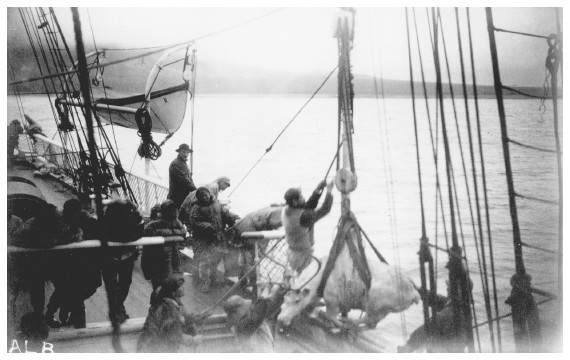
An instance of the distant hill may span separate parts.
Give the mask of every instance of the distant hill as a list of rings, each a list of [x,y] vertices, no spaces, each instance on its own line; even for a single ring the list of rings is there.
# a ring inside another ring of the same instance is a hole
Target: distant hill
[[[290,73],[256,68],[245,65],[220,63],[199,62],[198,67],[196,90],[198,94],[313,94],[328,74],[302,73]],[[384,89],[384,95],[390,97],[403,97],[411,96],[409,81],[381,79],[366,75],[354,74],[354,89],[356,96],[376,96],[376,87],[380,93]],[[13,48],[8,50],[7,56],[8,66],[8,84],[12,81],[11,68],[17,75],[16,80],[40,76],[33,53],[28,48]],[[140,67],[126,66],[120,68],[121,85],[125,92],[132,91],[143,91],[146,80],[145,76],[137,75]],[[18,89],[19,93],[41,93],[45,92],[43,81],[36,81],[28,83],[20,84]],[[334,95],[337,91],[336,75],[333,75],[318,93],[322,95]],[[539,87],[516,87],[518,91],[536,96],[542,96],[544,90]],[[490,86],[478,86],[478,95],[482,97],[494,96],[494,88]],[[417,81],[414,85],[416,96],[423,96],[423,85]],[[461,97],[463,93],[462,87],[456,83],[452,88],[456,97]],[[429,97],[435,96],[435,86],[432,82],[426,86]],[[503,95],[510,98],[522,96],[506,90]],[[47,86],[53,91],[53,86],[58,86],[56,82],[46,81]],[[8,85],[7,94],[14,94],[13,86]],[[444,94],[448,95],[450,91],[448,85],[444,85]],[[468,94],[472,97],[472,86],[468,86]],[[47,74],[47,68],[42,73]]]

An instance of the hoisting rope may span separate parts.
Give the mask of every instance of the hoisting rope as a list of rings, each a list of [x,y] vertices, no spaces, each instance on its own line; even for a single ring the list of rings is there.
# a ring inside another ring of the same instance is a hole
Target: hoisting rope
[[[358,224],[353,213],[349,212],[348,214],[341,217],[337,226],[338,231],[332,245],[327,262],[324,269],[320,284],[317,289],[317,296],[322,297],[324,292],[324,288],[333,269],[337,258],[343,248],[345,242],[348,247],[349,253],[353,261],[353,265],[356,269],[367,290],[370,290],[371,280],[371,274],[366,259]],[[353,243],[350,233],[352,229],[356,235],[357,244]]]
[[[301,108],[278,135],[271,145],[267,148],[263,154],[246,174],[240,181],[228,196],[228,199],[233,193],[248,176],[259,163],[268,152],[271,151],[274,145],[289,126],[297,117],[301,112],[316,95],[325,84],[335,71],[338,67],[338,64],[329,74],[322,83]]]
[[[331,169],[334,164],[335,160],[338,159],[339,155],[339,152],[341,148],[343,143],[344,143],[344,140],[342,140],[338,146],[337,150],[333,159],[325,175],[324,180],[326,180],[327,179]]]

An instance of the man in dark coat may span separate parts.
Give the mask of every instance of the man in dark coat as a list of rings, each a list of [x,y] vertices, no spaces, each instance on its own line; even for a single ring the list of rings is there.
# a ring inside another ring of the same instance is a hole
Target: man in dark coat
[[[178,154],[177,158],[171,162],[169,169],[169,192],[167,198],[173,201],[179,209],[184,200],[190,192],[191,192],[197,189],[193,182],[191,173],[186,162],[191,151],[187,144],[181,144],[177,150]]]
[[[64,287],[65,291],[62,295],[59,313],[59,320],[62,325],[72,325],[77,328],[86,328],[86,314],[84,301],[90,298],[102,284],[101,277],[101,262],[102,258],[100,249],[78,249],[61,253],[61,263],[65,273],[63,277]],[[96,219],[89,210],[81,210],[81,205],[79,201],[75,199],[70,199],[64,205],[64,213],[71,213],[69,217],[75,218],[74,222],[82,230],[83,234],[82,240],[101,239],[101,232]],[[54,318],[46,313],[46,321],[50,322]],[[51,298],[47,310],[55,312],[57,308],[50,308]]]
[[[141,265],[143,273],[146,279],[151,281],[153,290],[156,290],[169,275],[176,273],[180,273],[180,260],[177,243],[168,243],[170,244],[145,246],[142,253]],[[171,236],[176,235],[185,237],[187,232],[186,228],[177,218],[178,210],[172,200],[167,200],[162,203],[160,208],[161,218],[149,222],[145,227],[145,236]]]
[[[63,245],[80,241],[82,236],[81,229],[71,226],[67,218],[52,204],[40,205],[36,216],[28,220],[17,229],[13,234],[10,245],[27,248],[47,249],[57,245]],[[44,281],[51,280],[61,274],[61,266],[53,266],[58,263],[58,253],[27,252],[29,253],[17,254],[11,257],[10,276],[10,283],[13,288],[13,293],[17,294],[23,286],[29,288],[31,304],[36,313],[43,314],[45,301]]]
[[[127,298],[132,280],[132,275],[135,261],[138,257],[138,251],[135,246],[123,246],[109,249],[104,258],[102,266],[102,274],[106,290],[110,297],[111,303],[109,308],[110,318],[114,328],[120,324],[124,323],[129,317],[124,306],[124,302]],[[144,229],[142,218],[135,204],[128,200],[115,200],[107,206],[104,217],[103,224],[103,234],[107,241],[126,243],[134,241],[142,237]]]
[[[199,276],[202,283],[200,290],[203,292],[208,292],[213,279],[215,279],[217,266],[223,258],[223,252],[221,246],[224,242],[224,232],[227,226],[232,227],[239,217],[232,213],[213,198],[208,189],[204,187],[200,187],[197,191],[197,195],[198,203],[192,208],[190,216],[190,221],[193,231],[193,249],[199,268]]]

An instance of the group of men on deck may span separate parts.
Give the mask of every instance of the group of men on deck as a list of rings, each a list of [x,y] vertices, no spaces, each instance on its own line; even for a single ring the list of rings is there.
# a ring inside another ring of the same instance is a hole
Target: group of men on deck
[[[181,144],[177,150],[178,155],[169,166],[169,199],[153,209],[150,222],[144,224],[134,204],[121,200],[110,203],[106,208],[103,228],[97,228],[95,219],[82,211],[77,199],[66,203],[62,220],[69,227],[77,226],[79,239],[68,236],[70,242],[102,236],[109,241],[128,242],[145,236],[162,236],[177,235],[185,237],[189,230],[192,234],[194,255],[199,267],[200,291],[206,294],[215,283],[216,268],[224,256],[219,247],[224,243],[224,232],[240,219],[218,201],[218,194],[230,186],[230,178],[222,177],[203,187],[195,187],[187,161],[191,150],[187,144]],[[192,314],[186,312],[181,302],[184,281],[177,244],[145,246],[142,253],[141,265],[145,278],[151,281],[153,291],[150,297],[150,307],[137,348],[138,352],[177,352],[181,345],[194,346],[199,343],[196,326],[204,321],[211,313]],[[332,191],[333,183],[322,180],[306,202],[299,188],[291,188],[284,193],[285,204],[281,217],[288,247],[288,273],[301,272],[311,260],[314,248],[314,225],[331,211],[333,200]],[[270,324],[275,320],[287,288],[280,284],[262,288],[261,295],[254,301],[235,294],[222,304],[242,352],[270,352],[274,350],[274,327]],[[131,284],[133,268],[139,252],[133,247],[118,247],[105,256],[100,266],[91,266],[102,276],[109,299],[109,315],[115,327],[129,319],[124,304]],[[85,327],[85,308],[82,302],[91,296],[101,284],[99,274],[99,282],[75,295],[82,279],[60,282],[50,300],[44,318],[51,327],[61,326],[54,318],[55,311],[60,310],[60,321],[62,314],[71,312],[77,328]],[[50,222],[52,212],[46,211],[35,219],[36,225],[19,223],[9,213],[8,224],[9,237],[22,241],[49,236],[47,232],[40,234],[41,226],[52,226],[57,222]],[[38,299],[34,313],[43,315],[43,299]],[[316,209],[326,187],[326,195],[321,207]],[[401,351],[414,350],[410,341]],[[70,274],[61,274],[58,278],[67,279]],[[20,244],[16,241],[16,245],[30,248],[30,244]],[[81,267],[81,258],[72,266]],[[89,275],[88,268],[78,275]]]
[[[197,188],[194,184],[190,170],[186,163],[191,150],[187,144],[181,144],[177,150],[178,156],[171,163],[169,169],[169,197],[180,210],[179,218],[192,229],[193,249],[198,265],[202,292],[208,292],[212,281],[212,277],[223,253],[216,251],[215,246],[221,243],[225,229],[234,225],[239,218],[228,210],[217,201],[218,192],[230,186],[229,178],[223,177],[204,187]],[[314,245],[314,224],[331,211],[332,203],[332,181],[328,185],[322,180],[306,202],[299,188],[288,189],[284,197],[286,203],[282,215],[282,221],[287,235],[289,266],[289,272],[301,270],[310,260]],[[273,335],[266,320],[275,317],[283,298],[285,287],[275,286],[264,290],[255,303],[238,295],[231,296],[224,304],[224,308],[244,351],[273,351]],[[325,186],[328,190],[322,208],[316,209]]]

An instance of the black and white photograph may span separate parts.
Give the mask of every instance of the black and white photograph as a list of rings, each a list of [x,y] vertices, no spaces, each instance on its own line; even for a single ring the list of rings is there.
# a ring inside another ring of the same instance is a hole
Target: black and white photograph
[[[366,1],[330,2],[160,2],[151,7],[138,2],[86,2],[73,7],[24,7],[25,2],[8,1],[6,30],[7,194],[6,328],[7,353],[544,353],[563,354],[563,2],[404,2],[396,4]]]

